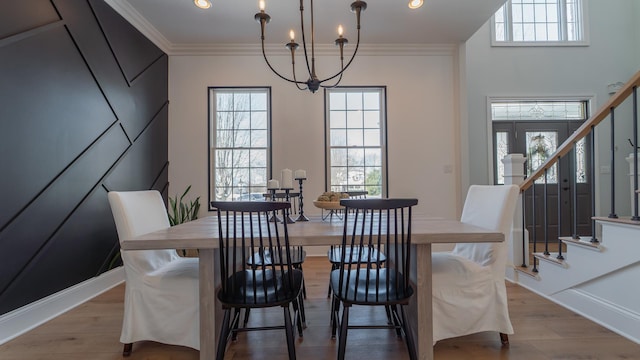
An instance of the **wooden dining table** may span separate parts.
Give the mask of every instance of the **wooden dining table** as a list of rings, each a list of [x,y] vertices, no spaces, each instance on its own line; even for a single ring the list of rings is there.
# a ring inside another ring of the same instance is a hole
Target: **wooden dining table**
[[[221,305],[216,299],[216,287],[220,282],[219,275],[216,279],[218,264],[216,256],[219,240],[217,216],[210,216],[122,241],[121,249],[128,250],[173,249],[198,249],[199,258],[200,336],[200,359],[215,359],[217,341],[223,314]],[[418,360],[433,359],[433,349],[431,259],[432,244],[443,243],[499,242],[504,240],[502,233],[463,223],[459,221],[428,218],[414,215],[412,225],[412,267],[410,276],[414,287],[415,293],[408,307],[408,317],[416,344]],[[340,220],[322,221],[320,217],[310,217],[310,221],[289,224],[288,233],[291,245],[316,246],[338,245],[342,239],[344,223]]]

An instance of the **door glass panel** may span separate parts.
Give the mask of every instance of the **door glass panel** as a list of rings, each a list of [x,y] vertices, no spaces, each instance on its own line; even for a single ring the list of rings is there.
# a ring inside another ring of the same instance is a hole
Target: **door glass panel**
[[[527,171],[527,176],[529,176],[544,163],[548,160],[550,156],[554,153],[558,145],[558,134],[554,131],[538,131],[532,132],[526,131]],[[555,165],[547,172],[547,183],[552,184],[557,183],[557,165]],[[535,181],[540,184],[545,182],[544,175]]]
[[[504,184],[504,165],[501,160],[508,154],[509,148],[509,132],[499,131],[496,134],[496,139],[495,143],[496,149],[495,153],[496,155],[495,163],[497,166],[497,179],[496,177],[497,184]]]
[[[587,183],[587,179],[586,168],[587,168],[586,161],[585,138],[583,138],[577,142],[575,147],[576,161],[575,165],[576,173],[576,183]]]

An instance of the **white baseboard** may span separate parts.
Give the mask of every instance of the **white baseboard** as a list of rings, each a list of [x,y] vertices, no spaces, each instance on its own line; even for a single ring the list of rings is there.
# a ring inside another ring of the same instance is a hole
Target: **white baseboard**
[[[119,267],[93,278],[73,286],[0,316],[0,345],[5,343],[50,320],[68,311],[102,293],[118,285],[124,281],[124,271],[123,267]]]
[[[640,344],[640,315],[605,301],[579,289],[569,289],[549,296],[526,284],[520,281],[516,283],[540,296],[545,298],[594,322],[636,343]]]
[[[612,331],[636,343],[640,344],[640,315],[630,310],[605,300],[599,298],[587,292],[580,289],[571,289],[561,292],[553,296],[558,302],[570,310],[587,318]]]

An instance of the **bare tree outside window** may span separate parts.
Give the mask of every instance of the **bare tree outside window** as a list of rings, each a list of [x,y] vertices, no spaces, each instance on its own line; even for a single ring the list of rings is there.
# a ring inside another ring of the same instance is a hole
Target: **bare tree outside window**
[[[262,200],[262,193],[266,192],[266,186],[268,175],[270,145],[269,134],[270,128],[269,89],[229,88],[210,88],[210,132],[209,136],[210,160],[210,200]]]

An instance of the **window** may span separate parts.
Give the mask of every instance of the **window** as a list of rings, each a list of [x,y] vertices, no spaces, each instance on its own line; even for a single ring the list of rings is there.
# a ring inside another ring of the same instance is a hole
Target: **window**
[[[262,200],[261,194],[266,192],[267,179],[269,179],[271,150],[270,128],[271,124],[270,109],[270,88],[222,88],[210,87],[209,92],[209,185],[209,201],[218,200],[226,201],[233,200]]]
[[[386,95],[384,87],[360,88],[344,88],[325,89],[326,110],[327,178],[328,189],[332,191],[368,191],[368,197],[386,197],[386,113],[385,109]]]
[[[493,34],[492,45],[526,45],[530,46],[543,45],[586,45],[584,6],[582,0],[508,0],[494,15],[492,23]]]

